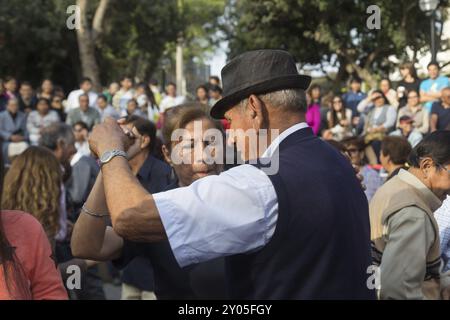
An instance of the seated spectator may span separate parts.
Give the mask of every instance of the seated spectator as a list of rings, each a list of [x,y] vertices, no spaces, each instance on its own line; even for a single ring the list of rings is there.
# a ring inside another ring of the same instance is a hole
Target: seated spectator
[[[379,150],[381,141],[395,126],[396,118],[397,114],[394,108],[388,104],[388,100],[381,90],[374,90],[367,99],[363,100],[358,106],[358,111],[362,113],[367,113],[365,120],[363,134],[365,142],[368,146],[370,144],[374,151],[377,158],[379,157]]]
[[[412,149],[411,145],[406,139],[402,137],[388,136],[383,139],[381,144],[380,161],[383,167],[388,174],[387,181],[393,177],[398,174],[401,169],[407,169],[407,163],[408,157]]]
[[[174,83],[170,82],[166,87],[166,94],[162,100],[160,104],[160,112],[163,113],[168,109],[181,104],[185,102],[185,97],[177,95],[177,87]]]
[[[1,210],[0,215],[0,261],[7,261],[0,265],[0,300],[63,300],[67,299],[67,294],[65,290],[58,270],[53,259],[52,249],[46,234],[42,226],[37,219],[27,213],[20,211]],[[0,196],[3,192],[3,177],[1,174],[0,179]],[[0,167],[3,168],[3,162],[0,154]],[[14,248],[14,254],[10,256],[11,248]],[[32,194],[32,196],[41,196],[38,194]],[[19,190],[19,192],[24,192],[24,190]],[[27,193],[23,196],[29,196]]]
[[[212,106],[218,101],[221,99],[222,99],[222,93],[223,91],[221,87],[217,85],[210,85],[209,90],[209,105]]]
[[[327,114],[328,130],[324,131],[324,136],[330,136],[330,138],[339,141],[343,140],[345,138],[352,136],[352,113],[351,109],[344,108],[343,102],[342,98],[338,96],[334,96],[332,100],[332,108]]]
[[[364,153],[365,147],[364,141],[360,138],[356,137],[351,137],[346,139],[341,142],[345,147],[351,159],[353,165],[358,167],[363,178],[363,183],[366,187],[365,193],[368,200],[370,200],[373,196],[379,187],[383,184],[383,180],[380,176],[378,172],[366,164]]]
[[[44,79],[41,84],[41,86],[37,94],[37,98],[45,98],[49,100],[51,100],[54,94],[54,87],[53,82],[49,79]]]
[[[103,122],[106,117],[111,117],[115,119],[119,119],[120,115],[112,105],[108,104],[107,96],[103,95],[99,95],[97,99],[96,106],[97,111],[100,113],[101,118],[101,122]]]
[[[108,89],[103,92],[103,95],[107,98],[107,102],[108,104],[112,104],[112,100],[114,96],[120,89],[120,87],[118,83],[117,82],[113,82],[109,85]]]
[[[398,119],[399,119],[403,116],[407,116],[411,117],[414,121],[414,128],[418,129],[422,134],[427,134],[429,131],[429,112],[420,104],[420,100],[418,92],[414,90],[410,90],[407,94],[407,102],[405,106],[399,109],[398,114]],[[399,125],[399,120],[397,122],[397,128]]]
[[[136,100],[133,98],[128,101],[126,106],[126,110],[123,111],[121,115],[122,117],[126,117],[134,115],[137,116],[144,118],[147,118],[145,114],[140,109]]]
[[[94,125],[101,122],[101,118],[100,114],[96,109],[89,106],[89,98],[87,94],[83,94],[79,96],[79,107],[71,110],[68,115],[66,121],[67,125],[73,126],[77,122],[81,121],[85,123],[88,127],[89,131],[91,130]]]
[[[391,83],[389,79],[381,79],[379,87],[380,89],[386,97],[388,101],[388,104],[395,108],[397,111],[399,104],[396,91],[392,88],[392,87]]]
[[[113,107],[115,108],[117,112],[122,113],[126,110],[127,102],[135,96],[135,92],[133,88],[134,82],[132,77],[130,76],[124,75],[120,83],[121,87],[119,91],[113,96],[112,103]]]
[[[51,100],[51,110],[56,111],[61,121],[65,122],[66,120],[66,114],[64,110],[63,102],[63,98],[57,95],[54,95]]]
[[[409,142],[412,147],[414,147],[421,141],[423,137],[420,131],[414,127],[414,120],[409,116],[405,115],[399,118],[399,125],[398,129],[390,134],[390,136],[397,136],[404,137]]]
[[[320,85],[314,84],[309,88],[308,93],[311,100],[307,107],[306,118],[307,123],[312,129],[315,135],[318,135],[320,131],[321,121],[321,107],[320,102],[321,94]]]
[[[83,156],[89,156],[91,153],[89,148],[88,137],[89,132],[86,123],[79,121],[73,125],[73,129],[75,140],[75,147],[77,151],[77,152],[74,156],[71,161],[71,166]]]
[[[18,99],[19,101],[19,107],[20,111],[27,113],[28,113],[35,109],[37,102],[37,97],[34,95],[32,85],[28,82],[22,82],[20,86]]]
[[[72,169],[71,175],[65,185],[67,192],[67,201],[72,211],[71,221],[76,221],[82,207],[94,184],[100,169],[95,159],[88,154],[80,152],[80,149],[73,157],[70,162]],[[75,134],[76,140],[78,135],[76,132]],[[78,141],[74,143],[77,145]]]
[[[56,111],[50,110],[50,106],[48,100],[44,98],[39,98],[36,106],[36,110],[30,112],[27,118],[27,129],[29,136],[30,143],[33,145],[37,145],[40,138],[41,129],[53,123],[61,121]]]
[[[88,102],[90,107],[94,107],[96,101],[98,96],[92,89],[93,87],[91,78],[86,77],[81,80],[80,85],[80,89],[72,91],[68,96],[66,108],[66,112],[69,112],[81,106],[80,100],[80,96],[84,95],[88,95]]]
[[[150,90],[153,94],[155,100],[155,104],[159,106],[162,100],[162,96],[158,85],[158,81],[155,79],[150,79],[148,85],[148,86]]]
[[[450,130],[450,87],[447,87],[442,90],[442,96],[441,101],[435,102],[432,107],[431,116],[430,122],[431,132],[438,130]]]
[[[208,92],[208,88],[205,86],[207,85],[201,85],[196,88],[196,96],[195,100],[205,105],[210,105],[210,102]]]
[[[398,83],[397,92],[397,97],[399,101],[399,107],[405,106],[407,102],[407,97],[410,91],[414,91],[418,93],[420,92],[420,88],[421,80],[417,77],[417,73],[413,63],[409,62],[406,62],[400,65],[400,72],[403,79]]]
[[[448,78],[444,76],[440,76],[440,68],[437,62],[430,62],[427,67],[429,75],[429,79],[422,81],[420,88],[420,102],[425,103],[424,107],[430,114],[433,103],[438,101],[441,97],[441,90],[446,87],[450,87],[450,82]]]
[[[5,156],[5,162],[10,159],[6,157],[8,157],[13,154],[17,154],[16,149],[20,149],[22,150],[28,146],[28,136],[26,126],[26,116],[23,112],[19,111],[18,99],[14,98],[8,99],[6,110],[0,113],[0,136],[2,139],[2,151]]]
[[[357,109],[358,104],[365,99],[367,95],[361,91],[361,80],[356,77],[352,77],[349,83],[349,89],[342,97],[345,107],[350,109],[352,112],[352,126],[356,128],[358,132],[362,131],[362,126],[358,130],[358,126],[360,122],[359,116],[360,117],[359,111]]]
[[[17,81],[15,78],[11,77],[6,77],[3,83],[4,89],[0,96],[0,111],[4,111],[6,108],[9,99],[18,98],[18,95],[16,91],[17,89]]]

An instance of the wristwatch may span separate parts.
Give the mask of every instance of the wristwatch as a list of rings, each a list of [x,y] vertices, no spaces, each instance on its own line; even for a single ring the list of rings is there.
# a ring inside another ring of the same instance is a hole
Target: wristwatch
[[[100,166],[102,166],[107,163],[111,161],[114,157],[119,156],[121,156],[127,159],[127,153],[121,150],[108,150],[102,154],[99,160],[100,160]]]

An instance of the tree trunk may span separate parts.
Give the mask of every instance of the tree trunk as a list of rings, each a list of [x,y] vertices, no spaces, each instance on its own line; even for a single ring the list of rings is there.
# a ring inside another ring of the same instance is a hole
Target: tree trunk
[[[95,54],[96,46],[103,31],[102,26],[104,16],[110,0],[101,0],[101,1],[96,10],[92,25],[91,26],[87,18],[87,0],[77,0],[77,4],[80,9],[80,25],[77,29],[77,34],[78,46],[81,63],[83,77],[88,77],[92,79],[94,90],[100,92],[102,88],[100,78],[100,73]]]

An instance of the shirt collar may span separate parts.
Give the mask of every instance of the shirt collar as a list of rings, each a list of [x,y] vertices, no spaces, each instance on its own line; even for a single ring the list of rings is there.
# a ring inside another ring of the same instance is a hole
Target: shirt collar
[[[281,132],[281,134],[276,137],[265,151],[262,156],[262,158],[268,158],[272,156],[274,152],[278,147],[281,142],[287,137],[293,133],[301,129],[307,128],[308,126],[306,122],[302,122],[296,124]]]
[[[442,203],[439,198],[414,175],[407,171],[402,168],[398,174],[398,177],[403,181],[409,184],[419,191],[422,194],[432,211],[436,210],[440,207]]]

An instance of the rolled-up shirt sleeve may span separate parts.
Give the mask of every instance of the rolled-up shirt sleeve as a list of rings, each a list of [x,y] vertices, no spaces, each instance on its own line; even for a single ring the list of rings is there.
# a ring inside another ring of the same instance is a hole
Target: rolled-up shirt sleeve
[[[250,252],[261,248],[268,243],[274,232],[278,215],[278,205],[275,190],[268,176],[260,170],[250,165],[241,165],[225,172],[218,176],[211,176],[201,179],[186,187],[155,194],[153,196],[173,252],[177,261],[181,267],[213,259],[217,257]]]

